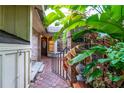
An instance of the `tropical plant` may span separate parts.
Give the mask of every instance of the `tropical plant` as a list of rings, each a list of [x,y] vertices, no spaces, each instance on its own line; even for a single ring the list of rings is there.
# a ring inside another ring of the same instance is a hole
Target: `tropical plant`
[[[55,40],[61,35],[63,34],[63,38],[66,39],[66,36],[67,32],[71,31],[80,27],[82,27],[86,28],[81,30],[83,31],[87,29],[96,29],[97,32],[101,32],[106,33],[113,37],[123,41],[124,39],[123,34],[124,36],[124,30],[122,24],[124,16],[124,6],[92,6],[81,6],[75,5],[77,6],[49,6],[55,11],[49,14],[45,17],[45,21],[47,26],[56,21],[57,19],[63,26],[60,31],[55,34]],[[69,9],[69,13],[66,17],[64,14],[60,9],[63,8],[63,7]],[[88,15],[88,11],[90,13],[91,10],[89,8],[89,11],[87,10],[89,7],[97,13],[91,14],[93,15]],[[51,17],[52,15],[52,19]]]
[[[104,46],[97,46],[93,47],[88,50],[84,50],[84,52],[82,52],[72,59],[71,59],[69,63],[72,65],[82,61],[83,60],[90,56],[91,56],[97,52],[99,53],[106,54],[106,58],[102,58],[95,60],[92,62],[86,65],[86,66],[83,72],[82,71],[82,75],[86,76],[87,78],[87,82],[89,83],[96,79],[100,77],[103,78],[104,82],[105,82],[105,77],[106,77],[113,82],[117,82],[121,80],[124,80],[124,74],[123,76],[124,72],[123,74],[124,68],[124,43],[122,42],[120,42],[108,48]],[[106,67],[103,66],[106,65]],[[103,76],[104,73],[104,78]],[[120,87],[119,85],[118,87]]]
[[[101,6],[97,5],[94,6],[49,6],[55,11],[52,14],[53,17],[49,20],[50,17],[49,14],[45,17],[46,26],[47,26],[54,22],[59,21],[60,24],[63,25],[63,26],[60,31],[55,33],[54,38],[55,40],[59,38],[60,35],[63,35],[63,40],[66,40],[66,36],[69,31],[73,31],[76,30],[72,35],[74,40],[78,39],[79,37],[87,33],[95,32],[100,33],[104,33],[115,39],[117,39],[120,43],[115,44],[110,47],[106,47],[105,45],[98,45],[86,50],[83,50],[72,59],[68,62],[72,65],[82,61],[88,57],[94,55],[106,55],[106,58],[101,58],[93,60],[93,62],[86,64],[86,66],[82,74],[83,75],[87,78],[87,82],[90,83],[92,83],[92,85],[97,85],[93,82],[100,81],[102,81],[102,84],[98,84],[102,87],[109,87],[104,84],[110,85],[110,87],[120,87],[119,85],[112,86],[112,84],[114,85],[114,82],[117,82],[124,79],[124,77],[122,73],[124,69],[124,42],[123,44],[124,38],[124,28],[123,24],[124,16],[124,6],[109,6],[105,5]],[[63,8],[63,7],[69,9],[69,13],[66,17],[64,14],[60,9]],[[92,14],[90,14],[90,11],[96,11]],[[83,27],[83,29],[77,30],[81,27]],[[90,8],[89,10],[87,9]],[[88,14],[89,12],[89,16]]]

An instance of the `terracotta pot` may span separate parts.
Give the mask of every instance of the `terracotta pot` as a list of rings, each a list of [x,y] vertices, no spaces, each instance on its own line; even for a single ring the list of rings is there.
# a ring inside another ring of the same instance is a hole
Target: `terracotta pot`
[[[121,71],[124,76],[124,70]]]

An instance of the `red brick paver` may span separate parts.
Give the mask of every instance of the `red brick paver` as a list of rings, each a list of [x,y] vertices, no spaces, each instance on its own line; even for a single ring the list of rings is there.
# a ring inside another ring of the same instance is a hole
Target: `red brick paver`
[[[42,57],[42,61],[43,61],[45,65],[44,69],[42,73],[38,73],[34,82],[31,82],[31,83],[30,87],[33,88],[67,88],[70,86],[65,82],[67,81],[65,81],[53,73],[52,74],[51,65],[52,59],[47,57]]]

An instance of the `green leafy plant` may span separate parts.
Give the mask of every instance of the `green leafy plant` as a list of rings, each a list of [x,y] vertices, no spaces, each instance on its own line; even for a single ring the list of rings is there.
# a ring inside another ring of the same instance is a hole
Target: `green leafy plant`
[[[84,27],[85,29],[81,30],[84,31],[92,28],[97,30],[97,32],[107,33],[108,34],[112,37],[118,39],[122,41],[124,40],[124,29],[122,25],[122,21],[124,16],[124,6],[115,6],[117,5],[111,6],[79,6],[65,6],[61,5],[63,6],[53,6],[49,7],[56,11],[56,12],[57,13],[53,12],[49,14],[45,17],[45,22],[47,25],[47,26],[53,22],[57,21],[58,19],[63,26],[60,31],[55,34],[54,39],[56,40],[59,36],[63,34],[63,38],[65,41],[66,37],[66,34],[70,31],[71,31],[80,27]],[[96,11],[96,13],[91,15],[87,16],[87,8],[90,7]],[[69,14],[66,17],[64,14],[60,9],[62,8],[66,8],[70,10]]]
[[[88,79],[88,82],[90,82],[94,80],[94,79],[99,77],[102,76],[102,70],[97,68],[97,69],[94,70],[93,73],[91,73]]]
[[[57,20],[63,26],[60,30],[60,31],[55,33],[54,36],[54,40],[57,40],[61,35],[63,36],[63,40],[66,41],[66,36],[69,31],[71,31],[76,30],[76,31],[72,34],[74,40],[78,39],[79,37],[83,37],[82,35],[86,34],[91,32],[104,33],[117,40],[120,43],[115,44],[110,47],[105,47],[107,46],[101,45],[95,46],[89,49],[85,50],[83,50],[72,59],[68,62],[72,65],[82,61],[88,57],[94,55],[92,54],[102,55],[106,55],[106,58],[100,58],[88,64],[87,63],[84,70],[82,73],[87,79],[88,82],[92,82],[96,80],[98,79],[96,78],[102,78],[102,80],[105,80],[106,76],[111,82],[117,82],[123,79],[122,76],[123,74],[119,73],[124,70],[124,42],[123,44],[124,38],[124,28],[123,24],[124,12],[124,6],[118,5],[120,6],[114,6],[116,5],[110,6],[105,5],[99,6],[100,5],[90,6],[65,6],[61,5],[63,6],[50,6],[51,10],[52,9],[56,11],[49,14],[45,17],[46,27]],[[70,11],[68,15],[66,17],[64,14],[60,9],[62,8],[66,8]],[[89,7],[95,11],[96,13],[89,15],[88,16],[88,12],[91,10],[87,10]],[[82,27],[84,29],[78,30],[76,29],[78,29]],[[101,66],[103,66],[106,65],[106,68]],[[52,18],[50,19],[49,19],[51,16],[52,14]]]
[[[112,82],[117,82],[124,79],[122,78],[123,74],[119,73],[124,70],[124,43],[122,42],[120,42],[108,48],[103,46],[95,46],[93,47],[89,50],[85,50],[85,52],[82,52],[72,59],[70,59],[72,60],[68,63],[73,64],[83,61],[86,58],[97,52],[101,52],[102,54],[106,54],[107,58],[101,58],[94,61],[86,65],[86,66],[83,72],[81,73],[85,76],[88,77],[87,80],[87,82],[91,82],[97,78],[102,77],[102,75],[104,72],[107,76]],[[108,70],[105,72],[104,71],[102,68],[102,67],[99,66],[100,64],[103,65],[105,64],[106,63],[108,64],[108,68],[107,68]],[[113,68],[111,71],[110,69],[109,71],[109,67]],[[100,68],[97,68],[98,67]]]
[[[72,65],[76,63],[80,62],[86,58],[97,52],[100,53],[104,54],[106,50],[106,47],[101,45],[97,46],[95,46],[91,48],[89,49],[91,50],[84,50],[79,54],[72,59],[71,59],[69,63]]]

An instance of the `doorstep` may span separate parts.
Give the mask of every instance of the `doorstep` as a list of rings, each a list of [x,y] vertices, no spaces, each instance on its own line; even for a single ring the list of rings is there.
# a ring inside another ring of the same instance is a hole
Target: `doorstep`
[[[44,63],[42,62],[33,62],[32,67],[31,65],[31,69],[30,80],[33,81],[34,81],[34,77],[35,78],[37,73],[41,73],[42,72],[44,67]]]

